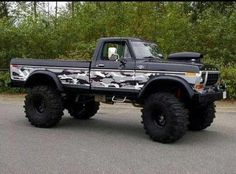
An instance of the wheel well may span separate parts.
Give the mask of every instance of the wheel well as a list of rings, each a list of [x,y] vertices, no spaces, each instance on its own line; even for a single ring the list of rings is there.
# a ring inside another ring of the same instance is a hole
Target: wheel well
[[[35,74],[31,76],[30,76],[26,82],[25,87],[31,88],[35,86],[44,85],[50,86],[56,89],[57,87],[57,85],[54,79],[50,76],[46,74]]]
[[[150,83],[146,88],[141,96],[141,99],[145,99],[146,98],[151,94],[155,93],[156,92],[167,92],[172,94],[181,100],[181,101],[186,102],[190,100],[190,97],[188,92],[185,86],[180,82],[173,80],[158,80]]]

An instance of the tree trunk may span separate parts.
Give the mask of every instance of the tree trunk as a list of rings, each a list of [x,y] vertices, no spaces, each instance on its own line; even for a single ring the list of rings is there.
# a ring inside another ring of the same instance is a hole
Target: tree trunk
[[[74,17],[74,8],[75,2],[73,0],[71,3],[71,9],[72,17]]]
[[[2,1],[0,4],[1,5],[0,8],[1,6],[0,13],[0,18],[4,17],[8,17],[8,12],[7,1]]]
[[[37,1],[33,1],[33,8],[34,18],[38,17],[37,16]]]
[[[57,20],[58,10],[58,1],[56,1],[55,12],[55,17]]]
[[[47,4],[48,10],[47,9],[48,21],[50,17],[50,7],[49,9],[50,5],[48,1],[48,6]]]

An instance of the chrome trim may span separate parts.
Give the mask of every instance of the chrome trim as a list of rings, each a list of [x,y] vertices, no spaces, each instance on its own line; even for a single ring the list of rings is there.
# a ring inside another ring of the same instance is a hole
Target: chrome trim
[[[211,74],[218,74],[219,75],[218,78],[219,81],[220,71],[201,71],[201,75],[202,77],[202,72],[206,73],[205,74],[205,76],[204,83],[203,83],[205,87],[206,87],[206,86],[208,79],[208,75]],[[208,84],[208,86],[209,86],[209,85]]]
[[[92,67],[91,71],[106,71],[119,72],[133,72],[136,70],[132,70],[118,69],[93,69]]]
[[[47,66],[38,66],[24,65],[18,65],[18,66],[30,68],[34,68],[45,69],[68,69],[72,70],[70,69],[75,70],[88,70],[89,68],[90,67],[86,68],[80,68],[68,67],[70,66],[66,67],[61,67]]]
[[[202,72],[206,72],[211,73],[220,74],[220,71],[199,71]]]
[[[208,76],[208,71],[206,71],[205,74],[204,87],[205,87],[207,82]]]
[[[129,72],[144,73],[161,73],[174,74],[185,75],[186,72],[182,72],[166,71],[162,71],[146,70],[134,70],[118,69],[91,69],[91,71],[107,71],[122,72]]]
[[[91,68],[91,71],[107,71],[122,72],[120,71],[127,72],[134,72],[134,71],[138,73],[159,73],[176,74],[185,75],[186,72],[182,72],[168,71],[163,71],[147,70],[135,70],[119,69],[97,69]],[[22,65],[18,65],[22,67],[32,68],[35,69],[33,68],[46,69],[61,69],[78,70],[89,70],[89,66],[88,68],[81,68],[77,67],[79,68],[69,67],[62,67],[46,66],[34,66]],[[214,71],[217,72],[219,71]]]

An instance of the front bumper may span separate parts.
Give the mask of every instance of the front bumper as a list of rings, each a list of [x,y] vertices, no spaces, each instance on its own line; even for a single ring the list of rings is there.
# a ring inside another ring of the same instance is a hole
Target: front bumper
[[[203,93],[195,93],[193,97],[193,100],[198,102],[201,103],[206,103],[213,102],[219,100],[226,99],[226,90],[225,86],[221,85],[220,88],[221,89],[216,89],[212,91]]]
[[[220,91],[218,92],[210,93],[200,94],[196,94],[193,96],[193,100],[198,102],[200,103],[204,103],[213,102],[217,100],[221,100],[226,98],[223,96],[227,95],[224,93],[227,91]]]

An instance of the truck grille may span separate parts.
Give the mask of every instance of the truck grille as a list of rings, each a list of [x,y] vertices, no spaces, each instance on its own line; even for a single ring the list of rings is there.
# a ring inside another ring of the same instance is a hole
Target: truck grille
[[[219,78],[219,73],[215,72],[202,72],[203,83],[207,86],[210,86],[216,84]],[[207,75],[207,80],[206,78]]]

